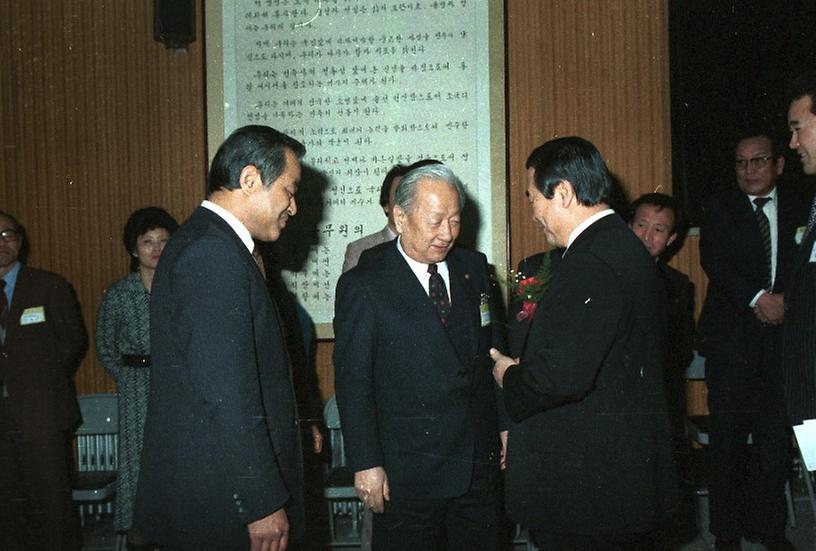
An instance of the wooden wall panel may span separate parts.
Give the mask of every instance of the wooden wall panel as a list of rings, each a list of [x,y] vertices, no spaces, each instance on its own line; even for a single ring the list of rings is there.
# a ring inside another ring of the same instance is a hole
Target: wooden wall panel
[[[198,39],[184,54],[171,51],[153,40],[153,1],[104,2],[91,0],[15,0],[0,2],[0,17],[5,27],[0,37],[0,134],[2,141],[0,180],[0,209],[13,213],[27,229],[31,245],[30,265],[58,272],[74,283],[92,340],[95,315],[106,285],[127,274],[128,257],[121,243],[121,231],[127,217],[134,209],[149,205],[160,205],[182,220],[202,198],[206,168],[201,2],[197,6]],[[96,361],[92,346],[75,380],[81,393],[110,391],[115,387]]]
[[[653,0],[507,0],[507,21],[508,143],[510,235],[512,265],[525,256],[544,249],[546,245],[540,230],[534,227],[524,197],[526,182],[525,160],[533,148],[554,137],[577,135],[587,138],[599,148],[613,172],[631,197],[659,188],[671,189],[668,51],[668,19],[666,2]]]

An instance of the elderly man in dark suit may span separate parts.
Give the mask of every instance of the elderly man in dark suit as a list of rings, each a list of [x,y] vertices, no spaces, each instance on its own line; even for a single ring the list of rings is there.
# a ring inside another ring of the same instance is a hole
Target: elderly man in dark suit
[[[620,217],[607,207],[611,180],[601,155],[591,143],[579,137],[552,140],[535,149],[529,157],[527,194],[535,221],[541,225],[550,245],[567,248],[543,299],[538,306],[521,359],[512,359],[492,350],[495,380],[503,386],[505,407],[513,421],[507,441],[506,501],[509,517],[530,528],[540,548],[561,550],[610,549],[660,549],[651,536],[675,504],[677,493],[663,383],[663,353],[666,325],[663,309],[664,291],[652,258]]]
[[[68,282],[57,274],[28,267],[22,263],[27,245],[23,229],[11,215],[0,212],[0,547],[7,550],[36,549],[79,550],[81,543],[79,520],[71,496],[72,463],[70,445],[72,430],[79,424],[80,416],[72,379],[87,349],[87,334],[73,290]]]
[[[269,242],[278,239],[289,217],[296,213],[295,195],[301,173],[300,157],[306,152],[301,143],[267,126],[247,126],[232,132],[216,153],[208,177],[208,197],[172,237],[163,253],[154,278],[151,299],[151,388],[146,421],[142,466],[135,508],[134,529],[159,544],[184,549],[284,549],[302,528],[302,469],[299,431],[291,371],[276,307],[252,255],[253,238]]]
[[[800,424],[803,420],[816,418],[816,333],[816,229],[816,195],[811,204],[806,226],[802,227],[797,235],[802,242],[790,272],[790,279],[785,298],[786,309],[783,330],[783,370],[785,375],[787,406],[793,424]],[[803,172],[810,177],[816,175],[816,73],[802,75],[793,86],[792,99],[788,113],[788,121],[792,134],[789,147],[797,152],[801,160]]]
[[[748,129],[739,135],[734,149],[736,186],[711,196],[703,203],[700,220],[700,258],[709,282],[697,333],[698,350],[706,359],[706,374],[710,415],[710,531],[715,535],[717,549],[740,549],[742,535],[752,541],[759,540],[772,551],[794,548],[785,538],[786,513],[783,488],[790,471],[790,443],[786,417],[782,375],[779,363],[785,287],[797,246],[795,240],[796,228],[804,223],[806,205],[800,197],[784,186],[777,186],[777,179],[784,167],[784,158],[772,139],[772,134],[764,129]],[[745,477],[745,449],[748,434],[752,435],[751,464]]]
[[[459,233],[464,194],[462,183],[445,164],[433,164],[410,171],[396,190],[394,217],[399,238],[364,252],[357,267],[344,274],[338,282],[334,325],[336,338],[334,356],[337,396],[349,465],[355,473],[355,486],[361,500],[374,511],[373,548],[377,551],[433,549],[436,544],[460,550],[498,549],[500,509],[499,473],[501,424],[496,399],[497,388],[490,375],[489,349],[500,344],[500,334],[495,323],[491,284],[484,255],[453,247]]]

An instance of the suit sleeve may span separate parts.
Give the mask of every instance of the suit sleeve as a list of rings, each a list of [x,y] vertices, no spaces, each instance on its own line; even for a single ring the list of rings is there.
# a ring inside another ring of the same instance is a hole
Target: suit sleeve
[[[739,229],[734,228],[734,221],[724,214],[724,208],[717,206],[710,201],[704,204],[701,213],[700,238],[700,250],[701,264],[711,284],[723,290],[728,300],[736,310],[744,314],[750,313],[750,303],[754,297],[762,288],[748,280],[746,269],[743,262],[737,260],[732,253],[734,240],[739,239]]]
[[[170,277],[173,294],[191,299],[180,301],[176,316],[178,328],[187,328],[179,344],[186,350],[188,375],[187,380],[202,403],[209,429],[220,436],[214,440],[220,443],[220,449],[214,453],[222,470],[222,476],[232,484],[235,492],[242,496],[245,521],[250,522],[264,517],[283,507],[289,496],[270,434],[287,428],[269,425],[280,421],[268,416],[263,402],[260,382],[265,377],[260,371],[261,359],[256,356],[254,304],[252,298],[253,274],[233,244],[215,240],[201,240],[186,250],[179,258]],[[289,383],[289,367],[275,366],[285,371],[285,378]],[[268,291],[260,285],[257,299]]]
[[[342,276],[338,282],[335,303],[334,329],[336,338],[334,352],[335,382],[338,405],[348,462],[354,472],[384,465],[384,459],[379,437],[379,429],[375,399],[374,376],[376,325],[375,313],[363,281],[353,271]]]
[[[504,397],[507,412],[514,421],[519,422],[531,416],[566,403],[575,402],[592,392],[597,375],[618,334],[621,315],[626,305],[620,285],[612,269],[594,255],[575,252],[571,262],[559,269],[564,271],[547,293],[550,298],[539,305],[546,309],[537,313],[535,324],[545,324],[543,330],[530,334],[541,341],[528,343],[528,349],[535,351],[531,356],[506,371],[503,381]]]
[[[65,372],[68,377],[72,377],[76,373],[88,347],[88,338],[81,312],[74,290],[68,282],[60,276],[50,288],[49,295],[50,310],[49,315],[53,323],[59,365]]]
[[[115,287],[110,287],[105,293],[97,315],[95,332],[97,357],[104,368],[108,373],[118,380],[121,372],[122,364],[118,340],[119,328],[121,321],[116,312],[120,310],[117,305],[118,294]]]

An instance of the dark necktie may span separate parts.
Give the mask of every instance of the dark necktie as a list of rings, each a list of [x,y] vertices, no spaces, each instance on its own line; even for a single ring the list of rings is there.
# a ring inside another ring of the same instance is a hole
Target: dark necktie
[[[771,290],[771,264],[772,251],[769,220],[764,212],[764,205],[772,199],[768,197],[756,197],[753,201],[756,206],[755,214],[762,239],[765,254],[767,269],[767,276],[766,289]]]
[[[428,273],[430,274],[429,283],[429,294],[432,301],[436,307],[443,324],[447,324],[451,309],[450,302],[446,286],[442,276],[438,272],[436,264],[428,264]]]

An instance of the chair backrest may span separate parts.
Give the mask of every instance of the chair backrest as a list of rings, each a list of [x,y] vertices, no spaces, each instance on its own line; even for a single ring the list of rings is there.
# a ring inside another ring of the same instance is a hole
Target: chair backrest
[[[326,403],[324,407],[324,420],[329,433],[329,442],[331,454],[331,458],[329,467],[332,469],[345,466],[346,464],[344,450],[344,445],[340,422],[339,412],[336,399],[336,395],[333,395]]]
[[[116,471],[118,464],[118,394],[95,394],[79,396],[78,399],[83,420],[82,425],[76,430],[77,458],[77,470],[81,472],[86,471]]]

